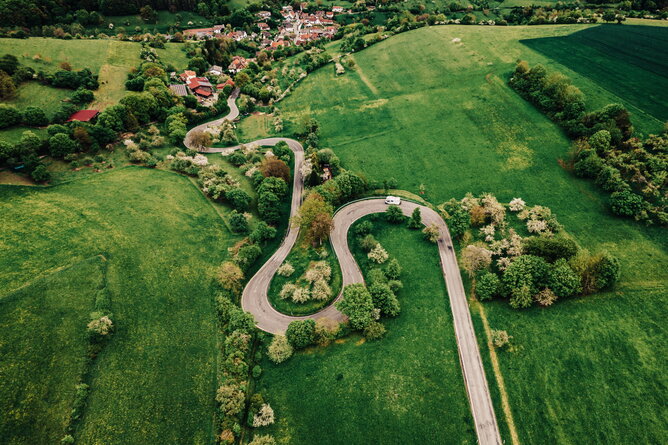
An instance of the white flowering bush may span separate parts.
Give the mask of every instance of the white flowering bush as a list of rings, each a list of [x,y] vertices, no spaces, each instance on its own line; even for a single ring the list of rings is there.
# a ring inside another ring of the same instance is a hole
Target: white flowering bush
[[[540,234],[544,233],[548,231],[548,227],[546,221],[542,220],[531,219],[527,221],[527,230],[531,233],[535,233]]]
[[[202,167],[206,166],[208,163],[208,158],[205,156],[201,154],[196,154],[192,159],[193,164]]]
[[[296,303],[304,303],[308,301],[311,298],[310,289],[306,287],[297,287],[294,291],[292,295],[292,301]]]
[[[113,330],[113,323],[111,319],[107,316],[103,316],[99,318],[91,321],[87,326],[89,333],[99,336],[104,337],[109,335]]]
[[[514,198],[510,201],[509,205],[509,209],[514,212],[520,212],[525,209],[526,204],[525,201],[520,198]]]
[[[308,269],[305,273],[304,277],[308,282],[312,283],[320,280],[329,281],[331,274],[331,268],[329,264],[325,261],[318,261],[313,263],[312,263]]]
[[[301,169],[301,173],[303,177],[307,177],[312,173],[313,167],[312,162],[310,159],[306,159],[302,164]]]
[[[298,288],[296,284],[292,283],[286,283],[282,288],[279,294],[280,299],[285,299],[292,298],[293,295],[297,289]]]
[[[264,155],[266,159],[267,158],[270,158],[275,157],[275,156],[272,150],[267,150]]]
[[[480,205],[480,199],[473,196],[471,193],[467,193],[463,199],[461,201],[461,206],[463,210],[469,211],[474,207]]]
[[[261,407],[259,411],[254,415],[253,420],[253,427],[258,428],[256,427],[260,427],[267,426],[273,424],[275,420],[274,417],[274,411],[268,403],[264,403]]]
[[[368,258],[372,261],[378,264],[382,264],[386,262],[389,257],[389,255],[386,250],[382,247],[379,242],[368,254]]]
[[[502,257],[498,259],[497,258],[496,264],[499,270],[504,271],[505,271],[512,261],[512,259],[507,257]]]
[[[323,301],[328,299],[332,295],[332,291],[328,283],[323,278],[314,282],[311,294],[311,297],[316,300]]]
[[[287,277],[291,276],[294,272],[295,270],[293,266],[288,262],[285,262],[278,268],[277,272],[280,276]]]
[[[495,226],[492,224],[488,224],[490,225],[485,226],[480,229],[480,232],[485,236],[485,240],[486,242],[490,242],[494,241],[494,237],[496,230]]]

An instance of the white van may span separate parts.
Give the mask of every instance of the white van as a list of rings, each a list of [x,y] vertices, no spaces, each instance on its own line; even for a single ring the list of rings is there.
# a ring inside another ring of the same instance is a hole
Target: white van
[[[385,200],[385,204],[390,205],[399,205],[401,204],[401,200],[399,197],[391,196],[387,196]]]

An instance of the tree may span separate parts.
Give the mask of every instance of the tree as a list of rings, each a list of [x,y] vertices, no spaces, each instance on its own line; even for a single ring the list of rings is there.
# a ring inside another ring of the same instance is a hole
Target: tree
[[[247,271],[254,263],[260,256],[262,252],[260,247],[254,244],[250,244],[242,247],[238,250],[234,258],[234,262],[239,265],[242,270]]]
[[[382,338],[386,334],[386,330],[385,326],[381,323],[376,321],[373,321],[367,325],[364,329],[363,334],[366,339],[370,341],[375,340]]]
[[[461,255],[461,262],[462,266],[467,272],[472,279],[475,276],[476,272],[487,268],[490,266],[492,257],[492,252],[483,247],[471,244],[463,249]]]
[[[603,13],[602,18],[605,22],[611,22],[615,21],[616,16],[615,12],[611,10],[608,10]]]
[[[510,303],[513,308],[529,307],[532,302],[532,297],[543,287],[548,275],[549,268],[547,263],[543,258],[531,255],[522,255],[513,261],[506,269],[503,275],[503,284],[511,296]]]
[[[503,330],[491,330],[491,339],[492,343],[495,348],[503,348],[509,346],[512,336],[508,335],[507,331]]]
[[[558,259],[550,268],[547,281],[547,285],[558,298],[565,298],[577,294],[581,289],[581,280],[577,273],[570,267],[565,259]]]
[[[42,109],[34,106],[30,106],[25,109],[23,116],[23,120],[26,125],[31,126],[37,127],[44,126],[48,125],[49,121],[46,115]]]
[[[302,230],[306,230],[307,240],[314,244],[321,245],[323,241],[327,239],[333,227],[333,207],[328,203],[324,199],[321,195],[316,192],[312,192],[308,196],[300,208],[298,214],[295,219],[296,224],[299,225]]]
[[[279,222],[281,215],[279,198],[273,192],[264,192],[258,195],[258,211],[260,218],[271,224],[275,224]]]
[[[270,176],[263,179],[260,185],[257,189],[258,194],[265,192],[271,192],[275,194],[278,198],[282,200],[287,196],[288,190],[288,185],[282,178]]]
[[[388,259],[389,255],[386,250],[382,247],[380,243],[377,243],[371,250],[367,255],[370,260],[378,264],[382,264]]]
[[[276,441],[275,440],[272,436],[268,435],[255,435],[249,445],[276,445]]]
[[[499,277],[495,274],[491,272],[488,272],[479,277],[476,282],[475,288],[475,292],[477,297],[481,301],[489,300],[498,295],[500,287],[500,281]]]
[[[120,104],[124,105],[131,114],[135,116],[140,123],[148,123],[152,117],[158,112],[158,104],[154,96],[148,92],[137,93],[132,91],[120,100]]]
[[[200,150],[211,145],[212,141],[210,133],[205,131],[198,130],[191,132],[189,138],[189,142],[195,147]]]
[[[144,5],[146,6],[141,7],[139,11],[140,12],[140,16],[143,21],[147,23],[156,23],[157,21],[157,14],[153,8],[149,5]]]
[[[65,134],[60,133],[53,136],[49,139],[49,146],[50,154],[54,157],[63,157],[78,150],[78,144],[68,136]]]
[[[17,57],[11,54],[6,54],[0,58],[0,70],[12,76],[19,67],[19,62]]]
[[[422,221],[421,212],[419,207],[416,207],[412,213],[412,214],[408,222],[408,227],[412,229],[418,229],[422,227]]]
[[[8,105],[4,104],[0,104],[0,129],[11,127],[20,123],[22,119],[21,113],[13,106]]]
[[[594,268],[596,279],[596,286],[598,290],[603,290],[612,287],[620,277],[621,273],[621,266],[619,260],[615,257],[606,252],[598,254],[595,268]]]
[[[388,263],[384,271],[388,279],[393,280],[397,280],[401,276],[402,268],[399,262],[396,258],[392,258]]]
[[[222,386],[217,390],[216,399],[221,405],[221,409],[227,417],[228,416],[233,417],[241,413],[244,407],[245,399],[245,394],[243,390],[235,385],[231,384],[227,384]]]
[[[371,294],[374,307],[380,310],[381,314],[394,317],[400,313],[400,305],[398,300],[388,284],[380,283],[374,283],[368,289],[370,294]]]
[[[236,187],[225,192],[225,198],[237,211],[242,212],[246,211],[250,206],[252,199],[248,193],[241,189]]]
[[[422,232],[424,235],[425,239],[433,243],[437,243],[441,235],[439,226],[435,222],[425,227]]]
[[[261,243],[268,240],[275,238],[276,234],[276,228],[269,226],[265,221],[260,221],[256,226],[249,236],[249,240],[254,243]]]
[[[222,287],[236,293],[240,292],[244,277],[244,273],[238,265],[230,261],[226,261],[220,266],[217,278]]]
[[[36,135],[31,131],[24,131],[19,143],[18,154],[23,156],[36,154],[40,148],[42,144],[42,140]]]
[[[233,210],[230,215],[229,220],[230,225],[231,229],[234,233],[247,233],[249,230],[249,226],[248,221],[244,214],[240,213],[235,210]]]
[[[546,307],[552,305],[558,298],[556,294],[549,288],[545,288],[538,293],[535,297],[536,302],[540,305]]]
[[[569,259],[577,253],[578,249],[577,244],[572,239],[560,237],[551,237],[541,236],[539,237],[529,237],[524,240],[522,245],[524,254],[534,255],[542,257],[548,261],[553,262],[561,258]]]
[[[350,324],[353,329],[362,330],[371,323],[378,319],[379,313],[374,307],[372,298],[370,294],[363,284],[353,284],[345,287],[343,293],[343,299],[336,304],[336,308],[349,317]]]
[[[47,169],[45,165],[40,163],[35,168],[31,173],[31,176],[35,182],[41,183],[45,182],[49,180],[51,176],[50,172]]]
[[[188,69],[196,72],[200,74],[204,74],[208,68],[208,62],[204,58],[197,56],[199,57],[194,57],[189,60],[188,65]]]
[[[283,179],[287,184],[290,180],[290,170],[286,163],[283,161],[274,157],[270,158],[264,159],[260,167],[262,174],[266,177],[277,177]]]
[[[285,336],[292,346],[297,349],[302,349],[313,344],[315,339],[315,328],[316,322],[312,319],[307,319],[305,320],[300,320],[292,321],[287,328]]]
[[[5,72],[0,70],[0,100],[8,100],[14,98],[16,94],[16,87],[12,77]]]
[[[386,220],[391,223],[396,224],[401,223],[405,218],[399,206],[395,205],[391,205],[386,209],[385,216]]]
[[[261,427],[270,425],[274,423],[274,411],[268,403],[264,403],[261,407],[259,411],[254,415],[253,420],[253,427],[258,428],[256,427]]]
[[[639,195],[627,189],[614,192],[610,195],[610,199],[609,201],[612,212],[619,216],[633,217],[637,216],[643,211],[644,203],[643,198]]]
[[[279,364],[285,361],[291,357],[293,353],[293,348],[285,336],[277,335],[272,339],[267,351],[269,359],[273,361],[274,363]]]

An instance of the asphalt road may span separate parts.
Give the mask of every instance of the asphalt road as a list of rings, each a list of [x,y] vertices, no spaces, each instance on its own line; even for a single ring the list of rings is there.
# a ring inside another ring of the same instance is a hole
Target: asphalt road
[[[416,207],[421,208],[422,220],[425,225],[437,224],[442,234],[437,243],[442,271],[449,297],[461,366],[470,403],[479,444],[488,445],[501,444],[500,435],[476,337],[452,241],[446,223],[437,212],[428,207],[404,200],[400,207],[405,215],[409,216]],[[284,239],[277,250],[249,281],[242,293],[241,307],[253,315],[258,328],[273,334],[283,334],[291,321],[311,318],[316,319],[325,317],[341,322],[346,320],[346,316],[336,309],[334,303],[341,298],[341,293],[331,305],[310,316],[289,316],[276,311],[271,305],[267,295],[270,283],[278,268],[285,260],[298,238],[299,228],[290,225]],[[363,282],[363,276],[348,246],[347,235],[350,226],[361,217],[374,213],[384,212],[387,208],[382,197],[353,202],[339,209],[334,216],[334,227],[330,235],[331,242],[342,271],[343,286]],[[268,138],[252,142],[264,146],[272,146],[284,140],[295,154],[295,164],[290,217],[295,216],[302,202],[303,192],[303,179],[301,175],[301,167],[304,160],[304,149],[298,141],[285,138]],[[190,146],[187,142],[192,131],[203,130],[210,125],[220,125],[225,119],[234,120],[239,114],[235,101],[240,91],[235,90],[227,101],[231,111],[227,116],[195,127],[189,131],[183,144]],[[205,151],[211,153],[232,150],[238,147],[210,148]]]

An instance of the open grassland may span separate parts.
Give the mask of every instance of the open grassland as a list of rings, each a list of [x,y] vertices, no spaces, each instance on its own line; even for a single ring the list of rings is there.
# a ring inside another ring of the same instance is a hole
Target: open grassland
[[[49,188],[0,187],[1,220],[0,287],[5,294],[55,269],[101,253],[108,259],[107,285],[112,297],[112,310],[117,332],[93,365],[88,404],[76,435],[80,443],[126,444],[131,443],[207,443],[212,441],[217,348],[216,318],[213,300],[212,270],[225,256],[226,250],[236,239],[229,236],[220,218],[202,195],[188,179],[169,172],[129,167]],[[85,299],[86,305],[76,304],[77,300],[60,303],[75,306],[73,316],[89,310],[87,285],[77,285],[78,293],[71,298]],[[57,354],[43,357],[44,362],[80,361],[80,354],[57,348]],[[71,387],[52,389],[53,400],[69,397]],[[21,378],[29,385],[43,370],[35,369]],[[70,298],[67,289],[55,297]],[[3,415],[0,428],[6,428],[7,417]],[[39,440],[18,443],[47,443]]]
[[[589,79],[654,117],[660,123],[668,120],[668,27],[602,25],[586,29],[566,36],[523,40],[523,44]]]
[[[63,436],[65,427],[74,399],[75,385],[79,383],[86,358],[88,341],[86,329],[96,292],[102,278],[100,267],[101,256],[96,257],[36,279],[21,289],[7,295],[0,296],[0,410],[3,414],[0,423],[0,435],[4,443],[17,444],[58,443]]]
[[[384,339],[366,343],[357,335],[323,348],[312,348],[277,366],[266,361],[265,372],[259,382],[259,389],[265,391],[278,419],[271,431],[281,443],[299,444],[384,443],[415,443],[416,439],[421,443],[477,443],[462,378],[447,294],[441,273],[436,248],[423,240],[421,233],[377,222],[375,236],[391,254],[399,260],[404,270],[401,278],[405,287],[398,295],[403,310],[398,318],[385,321],[388,332]],[[358,261],[366,259],[363,253],[355,251]]]
[[[589,443],[589,437],[605,443],[629,443],[640,437],[646,442],[665,442],[666,405],[656,401],[666,394],[666,379],[657,371],[665,367],[666,328],[659,328],[666,317],[665,297],[668,292],[668,240],[663,229],[643,227],[631,221],[613,217],[607,210],[606,197],[592,183],[578,179],[559,165],[558,160],[566,157],[570,143],[556,126],[507,87],[504,81],[518,58],[545,64],[570,76],[595,104],[622,102],[629,106],[636,127],[655,127],[656,119],[589,79],[518,42],[522,39],[566,35],[585,28],[581,26],[554,26],[497,28],[448,26],[428,28],[401,34],[354,55],[358,68],[337,78],[328,66],[310,75],[280,107],[286,121],[308,111],[321,122],[321,146],[334,148],[345,166],[372,179],[397,178],[400,187],[415,192],[424,183],[428,200],[436,204],[453,197],[461,198],[466,192],[493,192],[504,202],[518,196],[533,204],[547,205],[557,214],[566,231],[590,250],[607,249],[622,260],[623,275],[615,293],[559,303],[548,310],[511,311],[505,302],[485,305],[492,328],[507,329],[523,348],[519,354],[502,356],[500,362],[521,443]],[[302,418],[303,428],[317,428],[316,419]],[[403,307],[413,288],[406,286]],[[404,265],[420,261],[409,256]],[[456,37],[463,39],[461,45],[451,42]]]
[[[62,101],[68,98],[73,94],[72,90],[51,87],[43,85],[35,81],[22,83],[17,90],[16,96],[11,100],[2,102],[16,106],[20,111],[30,106],[35,106],[41,108],[50,119],[55,112],[59,110],[61,105]],[[0,134],[4,135],[5,130]]]

